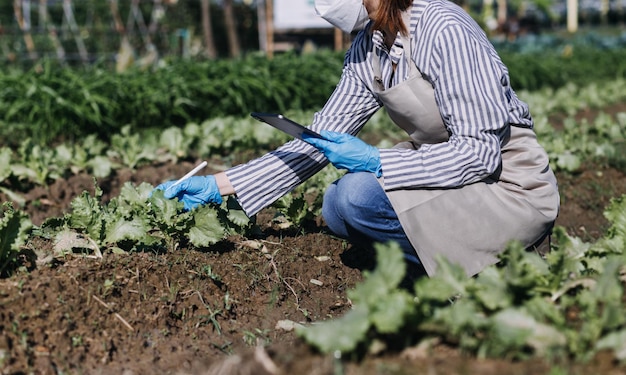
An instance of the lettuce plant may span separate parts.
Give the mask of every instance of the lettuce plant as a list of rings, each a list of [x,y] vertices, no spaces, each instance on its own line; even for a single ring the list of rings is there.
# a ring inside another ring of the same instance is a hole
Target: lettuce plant
[[[25,213],[19,210],[15,210],[11,202],[4,202],[0,209],[0,275],[3,275],[10,267],[14,263],[21,248],[26,242],[32,228],[32,224]]]

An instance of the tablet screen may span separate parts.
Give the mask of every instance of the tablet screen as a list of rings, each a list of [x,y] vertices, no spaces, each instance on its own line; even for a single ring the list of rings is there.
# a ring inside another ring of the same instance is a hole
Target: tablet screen
[[[265,113],[253,112],[251,116],[272,126],[296,138],[301,139],[303,134],[305,133],[310,136],[318,138],[324,139],[322,136],[306,127],[303,126],[291,120],[280,114],[269,113]]]

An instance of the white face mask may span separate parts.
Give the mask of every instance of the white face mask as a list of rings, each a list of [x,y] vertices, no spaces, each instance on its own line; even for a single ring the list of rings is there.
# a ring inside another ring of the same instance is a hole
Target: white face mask
[[[361,28],[365,26],[369,19],[367,11],[363,3],[363,0],[315,0],[315,7],[317,14],[334,26],[339,28],[345,32],[348,33]]]

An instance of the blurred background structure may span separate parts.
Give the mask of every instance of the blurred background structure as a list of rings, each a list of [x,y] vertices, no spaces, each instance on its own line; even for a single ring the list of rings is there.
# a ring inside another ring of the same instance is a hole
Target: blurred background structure
[[[335,29],[315,14],[312,0],[0,0],[0,64],[27,64],[43,59],[54,59],[66,64],[91,64],[95,62],[112,62],[119,71],[133,65],[148,67],[165,58],[178,57],[196,59],[236,58],[244,54],[262,52],[270,57],[275,53],[290,50],[304,51],[320,48],[346,49],[352,36]],[[610,28],[622,30],[626,21],[626,0],[455,0],[474,17],[494,40],[513,41],[528,35],[536,35],[546,32],[576,33],[581,28]]]

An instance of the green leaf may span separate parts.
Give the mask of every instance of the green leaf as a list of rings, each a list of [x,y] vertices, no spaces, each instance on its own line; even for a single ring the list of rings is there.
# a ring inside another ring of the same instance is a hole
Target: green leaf
[[[512,294],[512,298],[518,302],[533,294],[536,287],[548,287],[551,273],[547,262],[534,252],[529,252],[518,242],[512,242],[500,256],[502,260],[501,263],[504,267],[502,271],[504,280],[505,279]]]
[[[72,209],[69,218],[69,225],[73,228],[84,230],[89,236],[97,242],[101,241],[102,231],[104,224],[102,216],[102,209],[99,202],[99,194],[101,197],[101,192],[92,198],[86,190],[83,193],[72,200],[71,205]]]
[[[560,328],[561,327],[565,327],[567,323],[567,319],[560,308],[560,307],[543,297],[538,296],[526,302],[525,307],[528,313],[530,314],[539,321],[544,321],[549,322]]]
[[[429,324],[425,324],[425,328],[444,334],[449,334],[461,338],[474,335],[479,329],[487,325],[488,321],[485,315],[479,307],[473,300],[466,298],[460,298],[452,304],[448,304],[435,310],[432,317],[426,317],[431,319],[427,319],[426,322],[435,327],[428,327]]]
[[[405,324],[406,317],[414,311],[414,307],[412,304],[411,298],[407,293],[402,290],[396,290],[390,292],[387,297],[379,301],[376,307],[372,309],[370,319],[373,324],[379,333],[397,333],[400,328]]]
[[[109,244],[115,244],[123,240],[130,240],[145,243],[152,243],[154,240],[148,235],[148,231],[150,228],[149,224],[145,218],[135,217],[130,220],[127,220],[123,218],[119,218],[111,224],[107,226],[104,243]]]
[[[28,231],[32,228],[32,224],[25,213],[19,210],[15,210],[10,202],[4,202],[2,205],[2,216],[0,219],[0,255],[5,255],[11,250],[17,251],[23,243],[25,243]]]
[[[227,218],[233,223],[239,227],[246,227],[250,223],[250,219],[245,213],[235,198],[231,196],[229,196],[226,203],[227,209]]]
[[[179,213],[185,204],[174,199],[168,199],[164,198],[164,192],[161,190],[155,190],[150,198],[148,202],[150,206],[151,210],[153,210],[155,217],[167,227],[176,227],[178,221],[181,216]]]
[[[4,193],[9,199],[10,200],[16,203],[17,203],[18,207],[24,207],[26,203],[26,198],[22,195],[12,190],[2,186],[0,186],[0,192]]]
[[[604,215],[611,224],[609,231],[611,236],[619,236],[622,240],[622,244],[626,245],[626,195],[622,195],[621,197],[616,198],[612,198],[610,203],[606,210],[604,211]]]
[[[98,155],[90,159],[87,164],[91,169],[94,177],[99,178],[104,178],[110,175],[113,168],[113,164],[111,163],[110,159],[102,155]]]
[[[216,243],[224,238],[225,234],[225,229],[219,221],[217,211],[213,208],[207,205],[194,210],[193,214],[192,225],[187,236],[192,244],[197,247],[205,247]]]
[[[596,343],[595,348],[596,351],[607,350],[611,350],[615,353],[615,358],[620,361],[626,361],[626,329],[622,329],[622,330],[610,333],[602,338]]]
[[[8,265],[12,262],[20,248],[26,241],[33,226],[27,215],[23,212],[19,210],[15,210],[10,202],[6,202],[2,204],[2,216],[0,219],[0,275]]]
[[[186,156],[188,152],[192,138],[186,137],[184,133],[180,128],[176,127],[170,127],[161,132],[159,144],[165,148],[173,158],[174,163],[178,158]]]
[[[453,264],[440,256],[437,260],[438,266],[436,274],[428,278],[422,278],[417,281],[415,287],[416,297],[422,302],[430,301],[448,303],[449,299],[457,295],[461,295],[465,294],[468,278],[466,273],[462,267],[456,264]]]
[[[354,308],[341,317],[333,320],[322,322],[318,324],[306,327],[296,327],[296,333],[324,353],[328,353],[336,351],[347,352],[353,351],[363,339],[370,328],[369,315],[368,309],[364,306],[355,306]]]
[[[597,295],[598,300],[605,303],[620,303],[623,297],[623,292],[622,283],[619,278],[621,270],[625,265],[621,257],[613,256],[604,261],[603,272],[598,276],[597,283],[594,288],[595,295]]]
[[[152,193],[153,189],[152,185],[144,182],[138,186],[134,186],[129,180],[123,186],[120,192],[119,199],[120,199],[130,204],[135,204],[142,205],[146,204],[148,199]]]
[[[2,147],[0,150],[0,182],[1,182],[8,178],[12,174],[11,168],[12,150],[7,147]]]
[[[406,265],[404,259],[403,253],[398,244],[394,242],[385,245],[379,244],[375,244],[377,264],[373,273],[365,272],[365,280],[360,284],[356,286],[354,290],[348,291],[348,295],[355,305],[364,304],[367,306],[377,306],[391,291],[396,289],[405,275]]]
[[[562,347],[566,344],[566,340],[565,335],[553,327],[539,322],[523,310],[515,309],[506,309],[496,314],[493,318],[493,327],[492,332],[497,343],[510,348],[520,348],[524,345],[528,345],[538,352],[543,352]]]
[[[582,163],[581,162],[580,158],[576,155],[569,153],[566,153],[559,155],[556,163],[558,168],[570,172],[574,172],[580,169]]]
[[[388,244],[375,244],[377,256],[377,267],[373,272],[365,274],[365,280],[347,293],[355,307],[345,315],[336,320],[321,323],[312,327],[304,329],[302,333],[306,340],[324,352],[339,350],[344,351],[350,351],[355,349],[359,343],[365,342],[367,338],[366,334],[371,327],[375,327],[379,333],[397,333],[402,326],[406,324],[407,318],[415,311],[411,296],[404,290],[397,288],[404,275],[406,265],[402,251],[397,243]]]
[[[500,272],[494,267],[489,267],[479,273],[476,279],[474,294],[477,298],[487,309],[492,311],[505,308],[511,306],[511,297],[510,292],[507,287],[507,283]]]

